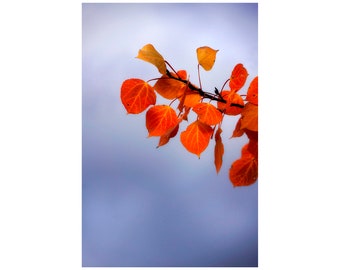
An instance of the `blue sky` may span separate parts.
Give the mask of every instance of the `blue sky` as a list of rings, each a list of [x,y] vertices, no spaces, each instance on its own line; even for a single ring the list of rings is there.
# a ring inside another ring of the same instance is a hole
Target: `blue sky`
[[[252,78],[257,77],[258,41],[257,4],[83,4],[82,15],[82,92],[83,107],[82,181],[82,252],[83,266],[258,266],[258,183],[248,187],[233,188],[228,178],[228,170],[232,161],[239,157],[242,145],[246,143],[246,138],[230,139],[237,117],[225,119],[222,133],[225,145],[224,163],[220,173],[216,174],[213,162],[213,142],[199,158],[184,149],[177,136],[169,144],[157,149],[158,138],[148,138],[145,123],[145,114],[128,116],[120,100],[120,86],[125,79],[136,77],[148,80],[159,76],[157,69],[150,64],[135,58],[140,48],[149,42],[177,69],[186,69],[193,83],[198,83],[196,49],[201,46],[208,46],[219,50],[214,68],[209,72],[201,71],[202,87],[206,89],[220,88],[236,64],[243,63],[249,74],[244,94]]]

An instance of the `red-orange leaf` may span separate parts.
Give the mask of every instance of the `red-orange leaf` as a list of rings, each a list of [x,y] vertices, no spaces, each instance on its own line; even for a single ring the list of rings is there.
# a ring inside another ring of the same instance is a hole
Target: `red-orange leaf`
[[[222,130],[223,129],[219,128],[218,129],[215,134],[215,140],[214,157],[214,161],[217,174],[219,172],[223,162],[224,148],[224,147],[221,136]]]
[[[159,94],[165,98],[171,100],[176,98],[185,91],[181,89],[186,86],[185,85],[184,83],[174,79],[171,79],[168,75],[164,75],[160,78],[159,78],[154,86],[154,88],[158,94]],[[173,76],[177,76],[173,73],[172,74]]]
[[[197,48],[196,52],[197,54],[197,58],[200,65],[207,71],[211,70],[215,62],[217,52],[219,51],[217,50],[215,50],[207,46],[202,46],[204,47]]]
[[[258,106],[248,102],[242,111],[241,116],[242,114],[241,123],[241,129],[247,129],[253,131],[258,131]]]
[[[256,158],[251,155],[244,155],[239,159],[233,162],[229,171],[229,177],[234,187],[237,186],[248,186],[256,182],[256,181],[258,177],[258,162]]]
[[[199,157],[202,152],[206,149],[209,143],[213,130],[210,126],[203,123],[198,120],[189,125],[186,130],[181,133],[180,139],[184,147],[190,152],[197,155]]]
[[[235,126],[235,128],[231,137],[232,138],[236,137],[240,137],[244,134],[244,130],[241,129],[241,119],[239,119]]]
[[[221,93],[221,96],[227,101],[226,103],[218,102],[217,105],[218,109],[222,110],[225,114],[230,115],[237,115],[241,113],[242,111],[242,107],[244,106],[244,102],[241,96],[234,91],[223,90]],[[239,105],[240,106],[235,106],[235,105]]]
[[[144,111],[147,107],[156,103],[156,95],[154,89],[146,82],[140,79],[134,78],[125,80],[122,84],[121,89],[121,101],[128,113],[134,114],[138,114]]]
[[[170,128],[172,128],[177,125],[178,121],[178,119],[175,111],[172,107],[165,105],[155,105],[148,110],[146,114],[146,126],[148,130],[149,134],[148,137],[155,136],[161,136],[167,132]]]
[[[250,86],[249,86],[246,98],[246,100],[254,104],[254,105],[258,105],[258,76],[254,78],[250,84]]]
[[[147,44],[141,49],[140,49],[138,54],[136,58],[146,61],[156,66],[158,70],[161,74],[166,74],[166,66],[165,61],[162,55],[156,50],[152,44]]]
[[[209,103],[198,103],[193,107],[193,111],[197,113],[198,117],[199,120],[204,123],[208,125],[215,125],[221,122],[222,120],[222,113],[213,105]]]
[[[168,143],[170,139],[176,136],[179,129],[179,123],[174,127],[169,129],[166,133],[161,136],[160,137],[159,143],[157,147],[157,148],[164,145]]]
[[[230,79],[229,84],[230,89],[233,90],[237,91],[242,88],[246,81],[248,74],[247,70],[246,70],[242,64],[237,64],[234,68],[231,75]]]

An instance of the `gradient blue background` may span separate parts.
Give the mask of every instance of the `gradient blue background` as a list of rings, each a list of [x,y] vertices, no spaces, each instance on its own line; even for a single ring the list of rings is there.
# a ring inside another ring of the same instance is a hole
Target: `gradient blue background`
[[[134,77],[147,80],[159,76],[157,69],[150,64],[135,58],[139,49],[150,42],[175,69],[186,69],[193,83],[198,84],[196,48],[205,45],[219,50],[214,68],[209,73],[201,69],[202,89],[213,91],[214,87],[220,88],[236,64],[242,62],[249,72],[248,80],[241,94],[246,92],[250,82],[258,73],[258,13],[257,4],[115,4],[82,4],[82,11],[82,264],[86,266],[258,266],[258,183],[248,187],[233,188],[228,178],[228,171],[232,162],[239,157],[241,148],[246,142],[246,138],[229,139],[238,117],[225,117],[222,135],[225,147],[224,163],[220,173],[216,174],[213,162],[213,140],[200,159],[183,149],[178,136],[157,150],[158,138],[148,138],[145,123],[145,114],[128,116],[120,100],[120,85],[126,79]],[[187,126],[183,122],[182,131]]]

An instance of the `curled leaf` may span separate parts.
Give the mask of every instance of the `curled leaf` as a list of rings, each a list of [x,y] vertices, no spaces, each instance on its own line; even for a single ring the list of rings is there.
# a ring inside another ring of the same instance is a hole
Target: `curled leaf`
[[[156,95],[154,89],[146,82],[140,79],[133,78],[125,80],[122,84],[121,89],[121,101],[128,113],[134,114],[138,114],[144,111],[147,107],[156,103]]]
[[[223,129],[219,128],[218,129],[215,134],[215,140],[214,157],[214,161],[217,174],[219,172],[223,162],[224,148],[224,147],[221,136],[222,130]]]
[[[203,123],[198,120],[196,120],[196,121],[190,124],[185,131],[181,132],[180,139],[184,147],[190,152],[197,155],[199,157],[202,152],[206,149],[209,143],[213,130],[210,126]]]
[[[172,128],[177,125],[178,121],[177,115],[173,108],[169,106],[165,105],[155,105],[148,110],[146,114],[146,126],[149,132],[149,137],[154,136],[161,136],[167,132],[170,128]]]
[[[215,62],[217,52],[219,51],[217,50],[215,50],[207,46],[202,46],[204,47],[197,48],[196,53],[197,51],[197,57],[199,65],[200,65],[207,71],[211,70]]]
[[[147,44],[141,49],[140,49],[138,54],[137,57],[138,58],[145,61],[150,63],[156,66],[158,70],[161,74],[166,74],[166,66],[165,61],[162,55],[156,50],[152,44]]]

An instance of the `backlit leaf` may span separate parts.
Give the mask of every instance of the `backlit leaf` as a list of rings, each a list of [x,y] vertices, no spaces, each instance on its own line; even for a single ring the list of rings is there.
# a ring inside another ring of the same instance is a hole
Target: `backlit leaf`
[[[181,132],[180,139],[184,147],[190,152],[197,155],[199,157],[202,152],[206,149],[209,143],[213,130],[210,126],[203,123],[198,120],[196,120],[196,121],[190,124],[185,131]]]
[[[163,75],[162,77],[158,79],[154,86],[154,88],[158,94],[159,94],[165,98],[171,100],[176,98],[180,95],[183,94],[184,90],[183,90],[186,86],[184,83],[174,79],[172,79],[167,75]],[[177,76],[173,73],[172,74],[173,76]]]
[[[240,137],[244,134],[244,130],[241,129],[241,117],[236,124],[235,127],[235,128],[231,137],[231,138]]]
[[[156,95],[154,89],[146,82],[140,79],[133,78],[125,80],[122,84],[121,89],[121,101],[128,113],[134,114],[138,114],[144,111],[147,107],[156,103]]]
[[[198,103],[193,107],[193,111],[197,113],[198,117],[199,120],[204,123],[208,125],[215,125],[221,122],[222,120],[222,113],[213,105],[209,103]]]
[[[155,136],[161,136],[167,132],[170,128],[172,128],[178,124],[178,120],[177,115],[175,111],[172,107],[165,105],[155,105],[148,110],[146,114],[146,126],[149,133],[148,137]]]
[[[140,49],[138,54],[137,57],[138,58],[145,61],[150,63],[156,66],[158,70],[161,74],[166,74],[166,66],[165,61],[162,55],[156,50],[152,44],[147,44],[141,49]]]
[[[258,106],[248,102],[242,111],[241,116],[242,114],[241,121],[241,129],[247,129],[253,131],[258,131]]]
[[[243,155],[241,158],[233,162],[229,171],[229,178],[232,183],[234,187],[237,186],[248,186],[256,182],[256,181],[258,177],[258,160],[251,155]]]
[[[237,91],[242,88],[246,81],[248,74],[247,70],[246,70],[242,64],[237,64],[234,68],[231,75],[229,83],[229,86],[231,90]]]
[[[226,103],[218,102],[217,105],[218,109],[222,110],[225,114],[230,115],[237,115],[241,113],[244,105],[244,102],[242,98],[239,94],[236,93],[236,91],[223,90],[221,93],[221,95],[226,101]],[[240,106],[235,106],[238,105]]]
[[[216,55],[218,51],[206,46],[202,46],[204,47],[197,48],[196,53],[197,51],[197,55],[198,63],[207,71],[211,70],[215,62],[216,56]]]
[[[255,105],[258,105],[258,76],[254,78],[250,84],[250,86],[249,86],[246,98],[246,100]]]
[[[219,172],[223,162],[224,148],[224,147],[221,136],[222,130],[223,129],[219,128],[218,129],[215,134],[215,140],[214,157],[214,161],[217,174]]]
[[[158,144],[157,148],[164,145],[168,143],[170,139],[176,136],[179,129],[179,125],[178,123],[175,127],[171,128],[167,131],[166,132],[166,133],[160,136],[159,144]]]

